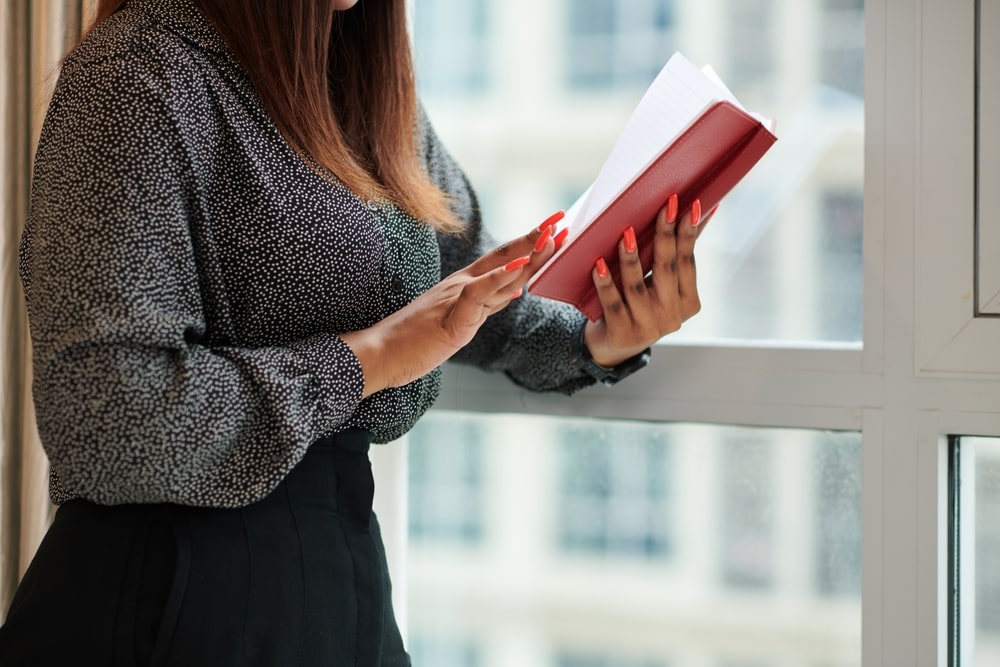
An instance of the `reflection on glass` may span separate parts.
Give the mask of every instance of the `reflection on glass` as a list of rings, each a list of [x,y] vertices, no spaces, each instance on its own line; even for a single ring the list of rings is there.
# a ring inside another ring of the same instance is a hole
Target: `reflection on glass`
[[[699,242],[698,259],[703,311],[671,338],[855,342],[861,341],[861,227],[863,200],[863,69],[864,9],[862,0],[567,0],[539,3],[528,0],[414,0],[414,41],[422,99],[437,130],[479,191],[485,222],[503,240],[521,234],[557,208],[566,208],[593,180],[642,93],[671,54],[678,49],[695,62],[711,64],[745,105],[775,120],[779,142],[726,200]]]
[[[447,665],[543,667],[699,667],[705,665],[772,667],[856,667],[860,665],[860,579],[861,575],[860,434],[852,433],[648,423],[510,415],[475,415],[434,411],[422,420],[410,438],[410,473],[409,634],[414,651],[447,656]],[[455,540],[472,520],[479,528],[475,539]],[[416,499],[436,488],[435,504]],[[470,459],[461,447],[475,445],[478,454]],[[418,515],[429,508],[433,521]],[[415,660],[414,665],[446,663]]]
[[[961,437],[956,442],[959,466],[959,485],[955,497],[957,522],[956,561],[959,579],[959,600],[953,621],[957,621],[959,642],[955,649],[955,667],[991,667],[1000,663],[1000,522],[996,521],[1000,513],[1000,438]]]

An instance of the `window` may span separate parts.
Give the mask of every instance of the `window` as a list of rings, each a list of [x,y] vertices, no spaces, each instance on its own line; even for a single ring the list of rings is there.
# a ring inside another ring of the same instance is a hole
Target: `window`
[[[475,414],[483,440],[483,537],[476,550],[436,540],[413,541],[408,562],[412,636],[447,628],[481,648],[480,659],[535,667],[564,660],[601,664],[742,667],[884,667],[975,667],[996,662],[997,579],[992,565],[995,444],[1000,438],[1000,320],[993,316],[997,207],[995,84],[1000,11],[991,1],[808,0],[797,2],[676,0],[663,46],[715,67],[744,103],[777,119],[779,143],[724,205],[699,241],[698,260],[703,312],[654,351],[652,366],[611,390],[599,386],[570,397],[527,394],[501,378],[458,366],[446,366],[442,398],[422,426],[445,429],[458,415]],[[526,24],[523,4],[489,0],[493,40],[520,45],[524,67],[492,61],[485,90],[424,97],[441,136],[475,183],[490,188],[485,221],[499,238],[518,235],[589,184],[637,100],[643,84],[616,84],[609,66],[583,86],[570,83],[571,30],[599,45],[624,24],[608,3],[571,26],[569,3],[536,3]],[[656,467],[662,446],[663,482],[635,473],[626,494],[604,451],[573,462],[579,478],[570,483],[559,433],[593,427],[610,443],[636,442],[634,433],[663,427],[663,444],[627,454]],[[612,497],[659,511],[667,546],[663,553],[609,547],[656,524],[605,527],[611,502],[597,501],[602,483]],[[807,630],[776,655],[771,642],[789,638],[765,630],[782,611]],[[951,504],[949,456],[964,460],[960,504]],[[558,545],[571,530],[601,547],[567,552]],[[566,490],[590,504],[585,516],[567,519]],[[704,631],[705,617],[726,625]],[[746,52],[757,29],[759,52]]]
[[[426,636],[418,634],[413,636],[407,648],[413,665],[424,665],[436,667],[480,667],[483,663],[477,646],[471,642],[433,636]]]
[[[568,19],[568,52],[566,60],[569,87],[601,89],[620,87],[642,89],[651,82],[676,43],[674,0],[570,0],[565,3]]]
[[[486,537],[479,550],[471,551],[445,537],[425,535],[411,541],[408,562],[410,631],[423,638],[446,628],[458,645],[474,645],[483,664],[554,665],[682,665],[708,657],[711,664],[739,661],[748,631],[754,635],[752,656],[761,663],[859,665],[861,620],[859,574],[861,539],[859,434],[851,432],[733,427],[499,414],[478,416],[434,410],[417,425],[409,447],[423,449],[421,467],[448,468],[455,451],[452,445],[429,450],[422,446],[475,422],[486,473],[480,480]],[[421,508],[410,505],[411,526]],[[506,653],[508,647],[518,647],[516,661]]]
[[[953,664],[957,667],[985,667],[1000,662],[1000,524],[996,521],[1000,513],[1000,438],[961,437],[953,439],[953,464],[955,468],[952,502],[954,518],[952,548],[954,574],[958,585],[952,610]]]
[[[488,3],[484,0],[464,0],[460,2],[449,2],[445,0],[422,0],[414,14],[413,32],[415,60],[420,84],[423,90],[446,95],[460,93],[464,95],[482,93],[488,85],[489,29]]]
[[[772,570],[774,563],[776,506],[774,470],[775,451],[771,443],[755,438],[744,437],[723,441],[721,463],[722,473],[718,488],[722,496],[723,517],[721,555],[722,578],[726,585],[737,589],[746,588],[766,589],[773,585]]]
[[[857,96],[862,96],[864,46],[863,41],[864,4],[862,0],[826,0],[821,18],[822,24],[821,33],[822,47],[821,58],[822,80],[824,84]]]
[[[432,540],[474,544],[482,540],[483,526],[482,487],[483,479],[483,438],[478,425],[468,418],[456,417],[446,428],[435,432],[418,430],[410,437],[409,462],[409,532],[413,541]]]
[[[560,548],[569,553],[619,554],[624,556],[665,557],[670,549],[669,473],[670,447],[665,429],[655,426],[634,424],[612,428],[590,425],[584,426],[566,425],[557,432],[559,464],[557,529]]]
[[[977,4],[978,16],[978,31],[976,38],[977,141],[977,237],[977,313],[986,316],[1000,316],[1000,212],[1000,192],[992,185],[1000,181],[1000,128],[991,120],[1000,116],[1000,48],[996,37],[1000,32],[1000,9],[995,2],[979,0]]]
[[[728,71],[733,80],[739,82],[742,87],[766,85],[773,79],[775,50],[770,48],[762,48],[762,44],[769,44],[774,42],[774,32],[777,28],[774,0],[730,0],[725,7],[725,26],[728,38],[729,52],[727,59],[729,63]]]
[[[862,337],[862,224],[864,166],[863,41],[862,7],[820,0],[788,4],[765,0],[577,0],[526,12],[513,2],[488,2],[491,41],[519,46],[487,76],[488,84],[442,94],[432,82],[454,65],[435,70],[420,51],[441,48],[416,40],[417,62],[429,69],[420,71],[425,104],[437,130],[484,197],[481,202],[485,223],[500,239],[511,238],[573,200],[593,181],[641,94],[676,49],[698,64],[711,64],[746,106],[777,120],[779,141],[722,205],[699,244],[699,288],[705,308],[673,340],[803,341],[857,345]],[[804,39],[809,31],[829,31],[852,48],[849,67],[832,78],[825,63],[845,64],[843,52],[821,39]],[[416,1],[416,27],[435,21],[437,1],[430,1],[427,11]],[[454,17],[448,15],[422,34],[450,34]],[[493,60],[482,58],[473,66],[490,66]]]
[[[554,667],[667,667],[665,663],[653,661],[608,658],[601,656],[580,655],[572,653],[565,653],[558,656],[554,663]]]

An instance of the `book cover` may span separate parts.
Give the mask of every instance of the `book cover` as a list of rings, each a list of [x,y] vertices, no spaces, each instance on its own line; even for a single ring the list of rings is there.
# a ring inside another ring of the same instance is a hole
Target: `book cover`
[[[694,198],[700,199],[702,210],[708,212],[747,174],[776,140],[769,121],[744,109],[710,69],[700,70],[680,54],[674,54],[649,88],[630,118],[594,183],[567,212],[565,223],[570,231],[562,247],[529,282],[530,293],[573,304],[594,322],[603,314],[590,273],[598,256],[604,258],[617,282],[618,278],[618,243],[627,226],[635,227],[643,268],[650,269],[655,216],[671,194],[677,193],[680,212],[688,210]]]

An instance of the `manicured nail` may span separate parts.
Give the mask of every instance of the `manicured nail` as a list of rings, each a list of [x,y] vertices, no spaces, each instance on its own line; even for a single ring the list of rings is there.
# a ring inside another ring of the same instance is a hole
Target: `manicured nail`
[[[542,231],[545,229],[554,225],[565,217],[565,211],[561,210],[553,214],[547,218],[538,226],[537,230]]]
[[[599,277],[604,278],[609,275],[609,269],[606,262],[603,257],[599,257],[595,263],[595,268]]]
[[[516,259],[512,261],[505,265],[505,270],[509,272],[515,271],[521,268],[530,262],[530,256],[525,256]]]
[[[691,209],[691,226],[697,226],[701,219],[701,206],[700,199],[695,199],[692,204]]]
[[[543,229],[541,234],[536,241],[534,248],[534,252],[541,252],[551,237],[552,235],[552,227],[548,226]]]
[[[668,198],[666,214],[666,220],[671,223],[675,222],[678,214],[678,198],[676,192]]]
[[[709,212],[705,217],[705,219],[707,219],[714,215],[718,209],[719,208],[719,204],[717,203]]]
[[[554,238],[555,248],[557,250],[560,248],[568,236],[569,232],[569,228],[565,228],[556,234]]]
[[[634,228],[630,226],[624,231],[623,236],[624,244],[626,252],[633,253],[637,251],[637,242]]]
[[[522,296],[523,294],[523,288],[518,290],[510,297],[510,301],[518,298]]]

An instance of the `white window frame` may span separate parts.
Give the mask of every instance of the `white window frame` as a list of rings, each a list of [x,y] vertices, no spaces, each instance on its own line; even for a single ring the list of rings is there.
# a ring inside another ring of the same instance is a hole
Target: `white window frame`
[[[994,142],[980,150],[980,201],[976,202],[976,43],[995,49],[998,21],[995,1],[967,0],[944,2],[925,0],[917,29],[920,43],[912,53],[919,66],[912,97],[915,114],[908,153],[916,167],[913,220],[916,231],[917,291],[917,367],[920,374],[954,375],[995,375],[1000,369],[1000,318],[976,315],[1000,290],[1000,275],[995,259],[1000,256],[1000,222],[996,207],[997,124],[980,113],[980,139]],[[976,304],[976,221],[980,230],[980,251],[993,250],[993,258],[979,257],[981,303]],[[992,38],[977,39],[976,23],[977,3],[993,26],[981,26],[994,31]],[[983,90],[988,104],[996,94],[995,90]],[[898,155],[895,166],[906,156]],[[992,172],[993,182],[984,180]]]
[[[948,656],[948,435],[1000,436],[1000,318],[976,317],[974,305],[975,199],[975,25],[978,1],[990,36],[979,41],[995,56],[1000,34],[994,0],[865,0],[865,104],[864,345],[734,345],[666,344],[655,350],[652,367],[614,388],[593,387],[572,397],[527,394],[503,378],[449,365],[438,408],[478,412],[512,412],[757,426],[858,430],[862,435],[862,666],[946,667]],[[405,445],[378,453],[378,474],[394,476],[384,518],[392,556],[397,593],[405,590]],[[979,188],[979,238],[1000,239],[1000,207],[995,186]],[[980,141],[997,141],[1000,114],[985,115],[980,108]],[[998,150],[979,151],[979,175],[996,174]],[[980,96],[980,103],[996,105],[996,90]],[[405,625],[405,607],[398,600],[396,609]]]
[[[995,187],[1000,181],[1000,124],[983,122],[987,119],[1000,117],[1000,39],[1000,7],[999,3],[978,0],[979,34],[977,39],[978,107],[978,152],[976,164],[978,168],[977,248],[977,301],[980,313],[1000,317],[1000,188]]]

